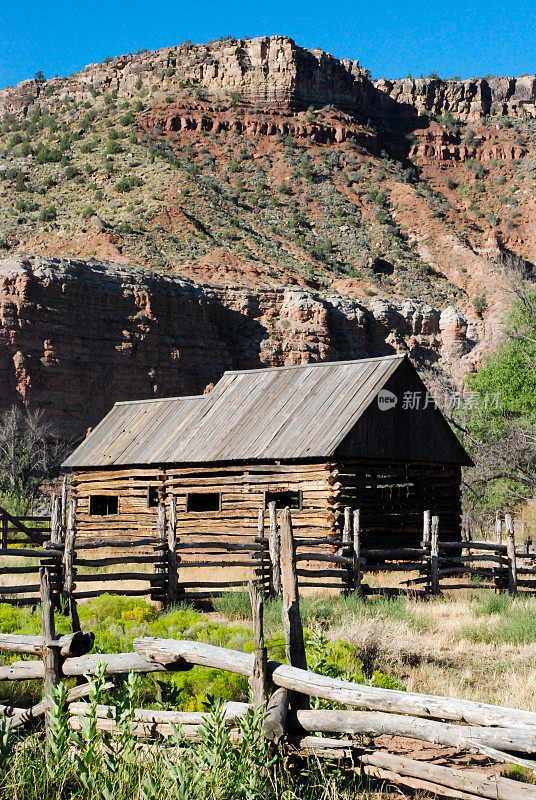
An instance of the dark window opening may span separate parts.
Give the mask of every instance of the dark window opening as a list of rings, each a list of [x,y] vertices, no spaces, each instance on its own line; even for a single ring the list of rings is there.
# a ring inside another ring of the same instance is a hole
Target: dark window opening
[[[149,486],[147,489],[147,504],[148,508],[153,508],[158,506],[160,497],[159,492],[159,486]]]
[[[265,508],[268,508],[269,503],[275,501],[277,511],[287,507],[296,510],[302,510],[302,490],[278,490],[276,491],[265,491]]]
[[[89,511],[90,515],[95,515],[104,516],[116,514],[118,513],[118,496],[98,495],[91,495],[90,498]]]
[[[204,493],[188,493],[187,498],[187,512],[203,512],[220,511],[220,492],[210,493],[202,492]]]

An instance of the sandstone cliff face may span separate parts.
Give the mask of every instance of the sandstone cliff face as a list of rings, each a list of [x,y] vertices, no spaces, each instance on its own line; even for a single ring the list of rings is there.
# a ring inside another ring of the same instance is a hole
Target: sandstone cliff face
[[[126,266],[102,262],[69,259],[11,257],[0,262],[0,408],[22,401],[41,408],[64,434],[81,436],[89,425],[95,425],[116,400],[200,393],[226,369],[302,363],[309,361],[351,359],[405,350],[422,362],[461,369],[468,367],[475,342],[466,339],[467,323],[456,309],[441,313],[423,302],[409,301],[399,304],[375,300],[368,307],[347,296],[335,294],[323,297],[311,291],[283,288],[259,291],[233,288],[216,289]]]
[[[298,46],[288,37],[274,36],[251,39],[216,41],[205,45],[184,44],[156,51],[119,56],[108,63],[90,65],[74,76],[43,81],[27,80],[17,86],[0,91],[0,112],[31,114],[36,110],[56,110],[62,107],[67,97],[75,99],[77,105],[91,98],[91,90],[116,91],[119,97],[132,95],[138,88],[165,84],[171,88],[178,82],[192,84],[216,97],[220,94],[238,93],[242,101],[263,104],[275,103],[298,107],[334,105],[357,114],[370,106],[373,89],[367,73],[354,61],[342,61],[320,50],[309,51]]]
[[[46,80],[26,80],[17,85],[0,91],[0,113],[14,113],[28,116],[35,112],[64,110],[66,99],[74,100],[72,111],[74,117],[81,103],[92,99],[92,92],[116,92],[118,97],[132,97],[140,87],[150,92],[156,87],[173,89],[178,83],[195,86],[201,95],[214,99],[236,93],[242,102],[265,105],[277,104],[295,108],[332,105],[350,113],[363,116],[385,113],[403,114],[424,112],[443,114],[448,111],[461,120],[477,119],[491,114],[536,117],[536,76],[472,78],[461,81],[429,78],[383,79],[372,82],[367,71],[354,60],[341,60],[321,50],[308,50],[298,46],[288,36],[220,40],[197,46],[188,41],[175,47],[120,56],[103,63],[90,65],[76,75]]]
[[[374,82],[374,86],[385,96],[378,100],[384,111],[391,113],[408,113],[411,109],[418,113],[432,113],[440,115],[450,112],[455,117],[462,120],[473,120],[490,115],[497,115],[527,117],[536,117],[536,76],[523,76],[518,78],[497,77],[489,78],[472,78],[461,81],[430,78],[389,80],[384,78]]]

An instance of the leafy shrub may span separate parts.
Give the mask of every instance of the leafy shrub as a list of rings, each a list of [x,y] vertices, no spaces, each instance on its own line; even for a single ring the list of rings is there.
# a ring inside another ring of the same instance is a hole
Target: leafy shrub
[[[42,208],[39,214],[39,222],[49,222],[55,220],[57,217],[57,211],[54,205]]]
[[[132,229],[131,224],[127,221],[123,221],[116,226],[115,230],[120,234],[128,234],[132,233]]]
[[[134,187],[138,187],[143,185],[143,180],[136,175],[131,175],[129,176],[125,176],[118,181],[115,186],[116,190],[121,193],[125,193],[131,191]]]
[[[38,164],[50,163],[56,163],[60,161],[62,157],[61,151],[57,149],[49,149],[45,144],[41,144],[36,152],[35,159]]]
[[[27,188],[24,173],[19,171],[16,175],[15,186],[15,192],[24,192]]]
[[[488,303],[485,294],[481,294],[483,295],[478,295],[473,298],[472,303],[475,310],[477,312],[478,316],[482,316],[484,312],[488,309]]]
[[[114,139],[111,139],[107,141],[105,149],[105,154],[108,155],[116,154],[122,152],[123,149],[120,143]]]

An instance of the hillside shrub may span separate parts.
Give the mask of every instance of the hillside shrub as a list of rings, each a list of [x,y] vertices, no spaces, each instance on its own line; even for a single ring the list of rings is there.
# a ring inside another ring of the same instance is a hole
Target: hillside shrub
[[[130,191],[135,187],[143,186],[143,180],[136,175],[131,175],[129,176],[125,176],[118,181],[115,185],[116,190],[121,193],[126,193]]]
[[[57,211],[54,205],[50,205],[50,206],[42,208],[39,214],[39,222],[49,222],[55,220],[57,217]]]

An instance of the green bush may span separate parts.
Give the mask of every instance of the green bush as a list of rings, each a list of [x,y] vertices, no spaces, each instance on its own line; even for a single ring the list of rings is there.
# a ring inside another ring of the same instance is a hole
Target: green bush
[[[27,187],[24,173],[20,171],[16,173],[15,188],[15,192],[22,192],[27,190]]]
[[[143,181],[136,175],[131,175],[129,176],[125,176],[118,181],[115,185],[116,190],[121,193],[126,193],[130,191],[135,187],[143,186]]]
[[[39,222],[49,222],[55,220],[57,217],[57,211],[54,205],[42,208],[39,214]]]
[[[113,139],[107,141],[105,149],[105,154],[108,155],[116,154],[122,152],[123,148],[119,142]]]

